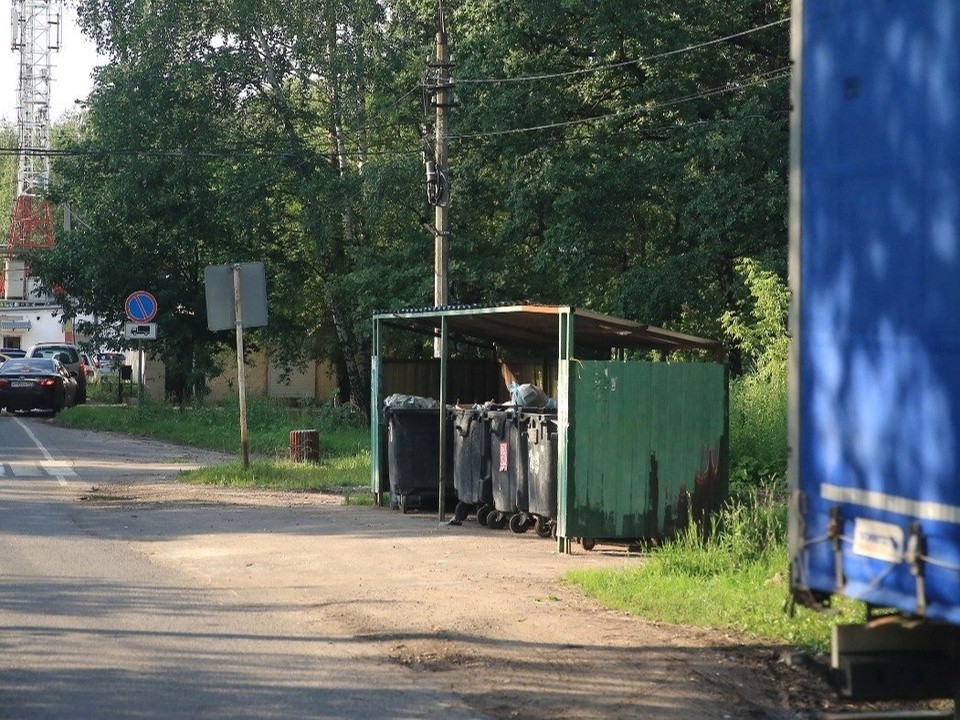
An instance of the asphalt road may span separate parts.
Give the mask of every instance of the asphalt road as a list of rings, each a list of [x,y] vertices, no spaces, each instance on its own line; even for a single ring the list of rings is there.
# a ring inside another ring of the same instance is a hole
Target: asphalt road
[[[191,449],[175,450],[149,442],[62,429],[44,420],[0,415],[0,718],[32,719],[189,718],[461,718],[483,717],[424,676],[414,685],[408,670],[385,661],[379,653],[335,629],[310,626],[300,602],[288,602],[281,587],[267,597],[207,581],[152,558],[131,528],[138,516],[80,504],[78,498],[100,482],[152,481],[204,460]],[[186,513],[169,523],[151,524],[149,548],[170,539],[203,534],[204,513]]]

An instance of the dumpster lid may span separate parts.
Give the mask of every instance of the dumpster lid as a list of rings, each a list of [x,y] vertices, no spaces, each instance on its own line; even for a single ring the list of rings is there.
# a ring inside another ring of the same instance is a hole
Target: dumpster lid
[[[722,351],[722,342],[698,337],[570,306],[558,306],[524,302],[493,306],[450,306],[400,310],[374,313],[374,319],[392,325],[435,335],[438,320],[445,317],[450,333],[496,342],[532,346],[553,347],[558,341],[559,332],[558,315],[568,313],[573,317],[575,343],[607,348]]]

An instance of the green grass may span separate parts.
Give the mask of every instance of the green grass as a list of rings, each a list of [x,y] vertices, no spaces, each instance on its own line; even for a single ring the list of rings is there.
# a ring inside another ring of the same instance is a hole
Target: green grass
[[[239,411],[236,402],[220,405],[208,404],[180,407],[159,403],[147,402],[142,405],[116,406],[81,405],[65,410],[59,417],[65,424],[90,429],[142,434],[160,439],[229,452],[237,451],[239,447]],[[369,448],[369,431],[357,416],[341,408],[290,408],[271,401],[256,400],[248,403],[247,419],[250,449],[253,453],[276,457],[286,456],[289,445],[289,431],[297,429],[316,429],[320,430],[322,451],[336,456]]]
[[[777,487],[763,487],[746,494],[742,499],[729,503],[718,515],[716,528],[705,542],[695,528],[690,528],[674,541],[652,551],[640,566],[626,570],[579,570],[568,573],[566,578],[586,594],[606,606],[657,621],[734,630],[745,635],[822,652],[829,647],[830,625],[858,617],[858,604],[842,600],[829,615],[798,608],[792,618],[786,611],[788,596],[788,561],[786,545],[786,503]]]
[[[763,561],[745,564],[735,572],[702,577],[678,573],[654,556],[639,567],[624,571],[588,570],[571,571],[566,577],[586,595],[608,607],[624,611],[653,621],[734,630],[749,637],[791,645],[817,652],[825,652],[829,649],[830,627],[837,622],[849,622],[864,617],[859,605],[848,600],[837,604],[834,613],[820,613],[798,607],[792,618],[786,611],[788,593],[786,572],[788,555],[783,547]]]
[[[323,458],[319,463],[295,463],[284,460],[252,460],[246,472],[240,463],[207,467],[181,474],[181,481],[196,484],[206,484],[233,487],[257,487],[293,491],[320,491],[346,487],[363,488],[369,486],[369,451],[364,451],[352,456]]]
[[[257,457],[246,472],[239,464],[206,468],[183,474],[183,481],[239,487],[266,487],[288,490],[327,490],[334,487],[367,487],[370,476],[369,432],[360,416],[350,408],[329,406],[309,408],[287,407],[273,401],[255,400],[248,403],[248,433],[251,453]],[[58,416],[61,421],[74,427],[134,434],[231,453],[239,453],[239,410],[236,403],[220,405],[208,404],[182,408],[165,404],[148,402],[142,405],[112,406],[89,404],[68,409]],[[317,464],[288,462],[290,431],[296,429],[317,429],[320,437],[320,460]]]

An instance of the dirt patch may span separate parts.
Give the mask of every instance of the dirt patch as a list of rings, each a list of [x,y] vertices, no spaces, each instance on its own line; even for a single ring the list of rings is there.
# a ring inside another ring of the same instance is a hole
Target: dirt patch
[[[164,482],[145,483],[122,483],[94,486],[78,498],[84,503],[101,507],[139,508],[166,506],[186,507],[193,506],[301,507],[323,505],[343,505],[343,493],[287,492],[253,488],[232,488]]]
[[[471,519],[458,528],[440,524],[433,514],[402,515],[389,509],[344,506],[337,495],[219,488],[162,483],[100,485],[84,495],[84,503],[103,508],[135,509],[148,534],[172,520],[168,508],[196,508],[203,514],[204,533],[144,542],[151,556],[218,585],[259,596],[266,594],[300,609],[304,625],[375,647],[383,660],[409,669],[411,684],[427,684],[449,691],[486,716],[497,718],[564,719],[653,718],[657,720],[701,720],[724,718],[812,719],[844,709],[827,683],[826,659],[807,657],[792,650],[730,633],[654,623],[600,607],[561,579],[567,570],[586,567],[629,567],[644,558],[615,551],[558,555],[553,541],[484,528]]]

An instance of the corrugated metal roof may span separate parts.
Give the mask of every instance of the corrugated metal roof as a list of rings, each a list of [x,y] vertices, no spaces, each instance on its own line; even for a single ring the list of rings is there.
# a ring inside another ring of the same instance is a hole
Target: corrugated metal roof
[[[595,347],[637,349],[722,351],[722,345],[719,341],[702,338],[624,319],[572,307],[523,302],[493,306],[463,305],[396,310],[375,313],[374,318],[392,325],[434,335],[440,319],[445,317],[449,333],[503,344],[542,347],[556,347],[559,339],[559,315],[567,311],[574,317],[574,342]]]

